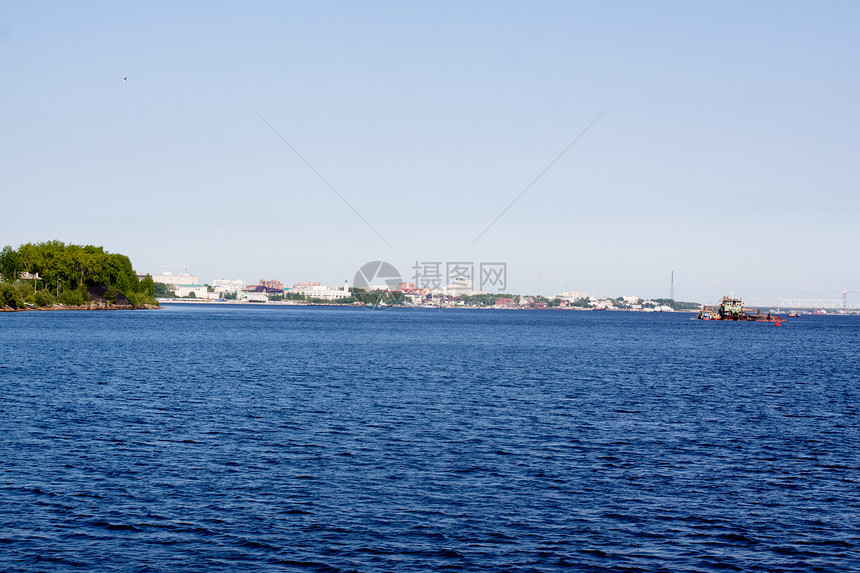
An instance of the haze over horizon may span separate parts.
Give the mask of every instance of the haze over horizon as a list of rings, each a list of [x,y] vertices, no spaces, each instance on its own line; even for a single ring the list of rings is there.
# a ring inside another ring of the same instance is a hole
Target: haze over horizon
[[[860,289],[857,263],[860,157],[860,5],[849,1],[814,5],[799,2],[721,3],[486,2],[416,4],[387,2],[118,4],[41,2],[8,4],[1,11],[0,176],[4,207],[0,246],[51,240],[98,245],[129,256],[138,272],[160,273],[165,265],[190,265],[201,280],[262,278],[339,285],[368,260],[390,260],[409,281],[415,261],[507,262],[509,293],[536,294],[541,273],[544,295],[571,289],[609,296],[668,297],[671,271],[675,273],[675,299],[710,302],[731,291],[743,297],[839,298],[843,290]]]

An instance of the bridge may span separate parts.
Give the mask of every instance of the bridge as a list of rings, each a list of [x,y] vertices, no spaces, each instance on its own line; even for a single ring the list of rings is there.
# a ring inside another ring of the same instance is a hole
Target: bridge
[[[795,310],[818,309],[822,309],[830,311],[856,312],[860,311],[860,302],[849,302],[848,297],[849,293],[860,293],[860,290],[843,290],[841,299],[817,299],[795,298],[774,298],[754,299],[744,300],[745,305],[755,308],[766,309],[790,309]]]
[[[763,309],[790,309],[805,310],[824,309],[830,311],[860,311],[860,302],[848,302],[846,298],[838,299],[812,299],[790,298],[764,298],[760,299],[754,299],[744,300],[745,306]]]

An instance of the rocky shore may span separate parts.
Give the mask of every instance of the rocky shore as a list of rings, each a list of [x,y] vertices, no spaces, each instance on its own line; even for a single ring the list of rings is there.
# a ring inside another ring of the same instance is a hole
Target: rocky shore
[[[161,306],[147,304],[142,307],[137,308],[129,304],[119,304],[91,303],[87,305],[74,306],[59,304],[43,307],[33,307],[29,306],[19,309],[14,309],[7,306],[0,307],[0,312],[17,312],[40,311],[78,310],[130,310],[153,309],[159,309]]]

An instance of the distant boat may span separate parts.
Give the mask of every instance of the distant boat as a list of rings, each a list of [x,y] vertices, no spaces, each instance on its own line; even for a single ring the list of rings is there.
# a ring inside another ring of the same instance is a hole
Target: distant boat
[[[818,309],[813,312],[813,315],[826,315],[828,314],[826,310],[824,309]]]

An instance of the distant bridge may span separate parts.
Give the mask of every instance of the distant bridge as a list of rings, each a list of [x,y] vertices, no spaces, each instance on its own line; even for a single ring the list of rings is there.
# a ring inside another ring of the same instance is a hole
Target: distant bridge
[[[860,302],[848,302],[844,299],[810,299],[788,298],[770,298],[766,299],[754,299],[744,300],[745,306],[763,309],[822,309],[836,311],[847,310],[852,311],[856,311],[860,310]]]

